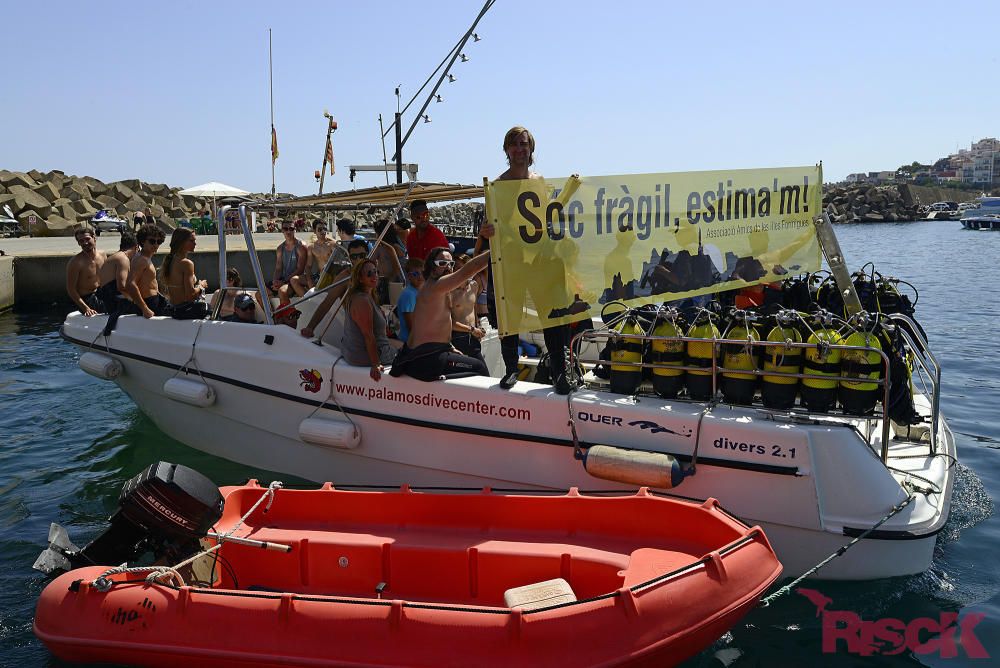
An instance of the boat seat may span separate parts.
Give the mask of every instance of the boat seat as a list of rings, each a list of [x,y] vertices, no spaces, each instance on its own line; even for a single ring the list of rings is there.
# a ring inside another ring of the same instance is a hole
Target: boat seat
[[[646,582],[658,576],[671,572],[688,565],[699,559],[701,555],[695,555],[687,552],[652,548],[639,548],[631,553],[628,567],[624,572],[624,587],[629,587]]]

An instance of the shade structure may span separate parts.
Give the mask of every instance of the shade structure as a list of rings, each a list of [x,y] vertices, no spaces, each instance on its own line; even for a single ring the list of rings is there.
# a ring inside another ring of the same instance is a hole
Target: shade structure
[[[217,198],[235,196],[246,196],[250,194],[249,192],[220,182],[209,182],[179,191],[179,194],[192,196]]]

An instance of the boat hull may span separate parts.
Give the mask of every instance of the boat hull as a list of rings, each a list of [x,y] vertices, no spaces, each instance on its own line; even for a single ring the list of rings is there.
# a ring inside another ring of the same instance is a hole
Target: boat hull
[[[589,390],[574,392],[569,398],[556,395],[548,387],[521,382],[508,392],[499,389],[494,378],[470,378],[434,383],[384,376],[381,383],[372,382],[364,368],[346,366],[329,347],[315,346],[287,328],[124,318],[103,353],[121,361],[125,371],[115,380],[164,432],[190,446],[231,460],[316,481],[330,480],[342,484],[444,486],[563,490],[573,486],[593,490],[623,490],[630,485],[591,477],[574,455],[573,428],[581,446],[603,444],[670,454],[697,471],[671,493],[691,499],[717,498],[738,517],[767,528],[789,575],[801,574],[881,519],[909,495],[856,430],[875,427],[862,421],[801,419],[752,408],[622,396]],[[921,494],[909,507],[822,570],[822,578],[869,579],[923,572],[929,565],[936,536],[947,519],[953,474],[954,440],[941,419],[936,455],[930,456],[919,474],[936,478],[938,493]],[[336,448],[304,442],[298,433],[301,421],[317,417],[339,423],[350,419],[362,433],[359,448]],[[166,398],[163,383],[175,376],[205,380],[218,396],[213,406],[199,407]],[[69,317],[63,336],[87,351],[104,318]],[[197,368],[190,364],[191,342],[197,336]],[[315,371],[321,379],[316,392],[309,383]]]
[[[107,569],[93,566],[63,574],[42,591],[33,629],[55,655],[66,660],[171,667],[184,660],[198,665],[311,666],[608,666],[669,666],[696,654],[734,625],[778,578],[782,570],[764,534],[729,517],[713,500],[700,505],[655,497],[644,491],[625,497],[560,496],[395,492],[344,492],[325,487],[317,491],[279,490],[266,515],[259,510],[236,535],[289,544],[287,553],[228,543],[220,549],[227,565],[212,587],[148,584],[138,575],[114,575],[111,590],[102,591],[90,584]],[[504,605],[503,589],[551,579],[562,576],[576,592],[578,600],[535,608]],[[253,484],[229,490],[219,531],[227,531],[264,491]],[[376,583],[383,585],[384,599],[376,593]]]

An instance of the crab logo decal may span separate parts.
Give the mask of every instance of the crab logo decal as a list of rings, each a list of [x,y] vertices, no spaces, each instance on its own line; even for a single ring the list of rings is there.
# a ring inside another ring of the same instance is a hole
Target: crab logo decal
[[[314,369],[303,369],[299,371],[300,384],[307,392],[317,393],[320,391],[322,383],[322,377],[318,370]]]

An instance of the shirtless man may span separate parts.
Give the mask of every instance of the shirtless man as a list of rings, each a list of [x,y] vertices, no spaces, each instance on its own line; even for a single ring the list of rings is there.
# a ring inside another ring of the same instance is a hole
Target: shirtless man
[[[464,282],[449,295],[452,320],[451,342],[462,354],[479,359],[485,363],[482,356],[480,341],[485,335],[485,331],[479,324],[476,312],[476,303],[478,295],[484,289],[486,277],[485,271],[481,271],[473,277]]]
[[[155,266],[152,261],[153,256],[164,240],[164,234],[158,227],[151,225],[143,225],[136,235],[140,250],[132,257],[126,292],[145,318],[150,318],[156,315],[162,315],[167,304],[166,300],[158,291]]]
[[[66,288],[68,295],[83,315],[89,317],[104,311],[104,307],[100,302],[95,293],[100,285],[99,272],[105,261],[105,253],[96,249],[96,241],[93,231],[88,228],[76,230],[74,236],[81,249],[79,253],[73,257],[67,265]]]
[[[138,246],[134,232],[126,227],[121,234],[119,250],[107,255],[105,262],[98,273],[100,286],[97,292],[99,298],[109,313],[115,312],[118,308],[119,296],[125,294],[128,277],[132,259],[138,250]]]
[[[313,226],[313,230],[316,237],[315,241],[308,246],[307,274],[306,279],[308,289],[313,288],[319,279],[320,273],[326,266],[338,244],[335,240],[327,236],[327,224],[323,221],[316,221]]]
[[[462,269],[453,272],[454,261],[448,248],[438,247],[430,250],[425,261],[423,274],[425,282],[418,292],[413,321],[413,327],[408,341],[393,363],[390,375],[397,376],[405,374],[423,381],[431,381],[443,378],[473,375],[489,375],[484,361],[460,353],[451,345],[452,317],[449,301],[449,294],[466,283],[485,268],[489,259],[489,251],[483,253],[469,261]],[[492,237],[494,230],[491,224],[483,225],[481,233],[487,239]]]

